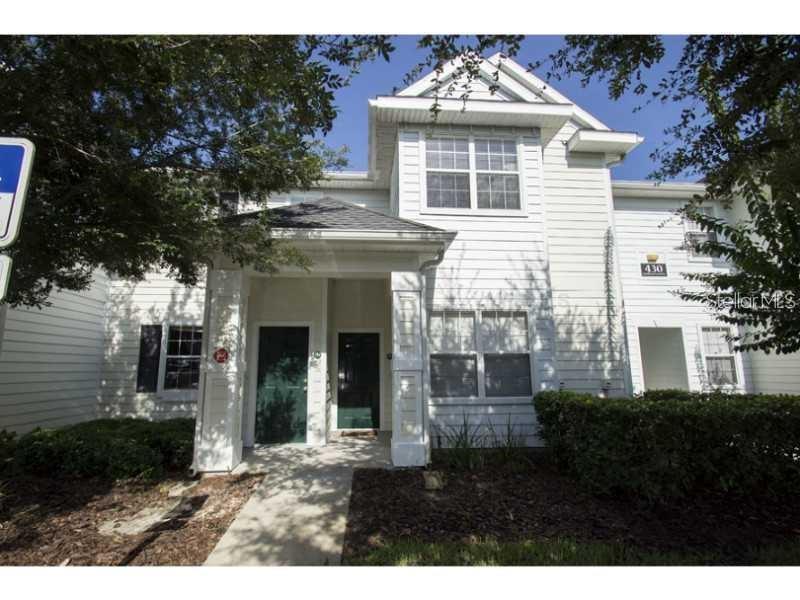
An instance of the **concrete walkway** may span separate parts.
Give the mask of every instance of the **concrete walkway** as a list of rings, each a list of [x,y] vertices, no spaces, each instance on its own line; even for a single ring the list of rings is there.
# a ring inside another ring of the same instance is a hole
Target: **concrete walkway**
[[[263,565],[336,565],[340,563],[354,467],[386,467],[390,465],[388,438],[377,439],[347,438],[317,448],[300,445],[286,445],[260,448],[249,453],[235,472],[264,472],[266,476],[207,559],[206,565],[252,566]]]

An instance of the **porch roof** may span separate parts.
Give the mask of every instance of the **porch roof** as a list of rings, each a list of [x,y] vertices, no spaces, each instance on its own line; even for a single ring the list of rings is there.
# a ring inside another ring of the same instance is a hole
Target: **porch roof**
[[[351,203],[327,197],[315,200],[311,200],[278,208],[267,209],[273,228],[301,230],[323,230],[425,233],[447,233],[442,229],[361,207]],[[242,221],[255,218],[264,211],[240,214],[235,218]]]

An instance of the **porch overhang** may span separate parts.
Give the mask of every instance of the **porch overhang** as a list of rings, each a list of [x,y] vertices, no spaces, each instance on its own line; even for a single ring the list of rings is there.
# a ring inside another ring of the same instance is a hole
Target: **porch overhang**
[[[340,272],[353,273],[388,273],[398,271],[416,271],[429,261],[440,258],[457,233],[330,198],[315,200],[268,210],[272,225],[269,234],[273,239],[291,244],[311,260],[310,268],[287,266],[281,269],[281,275],[322,274],[333,276]],[[251,213],[232,217],[243,222],[259,217],[260,213]],[[224,258],[218,263],[228,268],[237,268]],[[261,275],[251,269],[245,269],[255,276]]]
[[[357,231],[273,230],[274,238],[286,241],[310,259],[310,265],[306,267],[287,265],[280,269],[279,276],[316,276],[337,277],[342,276],[385,277],[392,272],[403,271],[419,271],[426,263],[440,259],[456,235],[454,232],[417,232]],[[245,268],[246,273],[256,277],[266,275],[251,268]]]
[[[438,102],[438,113],[436,117],[436,124],[445,125],[525,127],[538,127],[544,129],[560,129],[574,114],[574,105],[539,102],[502,102],[472,99],[467,100],[440,98]],[[382,96],[369,101],[369,115],[371,121],[394,123],[407,123],[432,124],[432,109],[435,99],[427,97]]]

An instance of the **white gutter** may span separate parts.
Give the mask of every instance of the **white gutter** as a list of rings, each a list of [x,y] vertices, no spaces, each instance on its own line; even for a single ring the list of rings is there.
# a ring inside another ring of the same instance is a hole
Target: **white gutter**
[[[366,230],[336,230],[324,229],[272,228],[271,232],[275,238],[288,239],[338,241],[391,242],[412,242],[448,241],[455,237],[456,233],[447,231],[420,231],[416,232],[408,231]]]
[[[582,129],[576,131],[567,142],[567,149],[571,152],[600,152],[609,154],[626,155],[644,141],[643,137],[634,132],[600,131]]]
[[[664,182],[662,183],[650,181],[611,181],[612,193],[614,198],[666,198],[692,200],[696,195],[703,195],[706,191],[706,184],[696,183]]]

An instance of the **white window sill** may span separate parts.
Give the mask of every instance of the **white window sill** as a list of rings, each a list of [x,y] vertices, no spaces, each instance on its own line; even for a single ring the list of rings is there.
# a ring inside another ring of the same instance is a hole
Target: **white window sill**
[[[198,390],[165,390],[155,394],[158,400],[166,402],[197,402]]]
[[[449,216],[488,217],[521,218],[529,218],[529,214],[525,211],[518,209],[503,210],[497,209],[458,209],[436,208],[427,208],[420,208],[420,215],[444,215]]]

